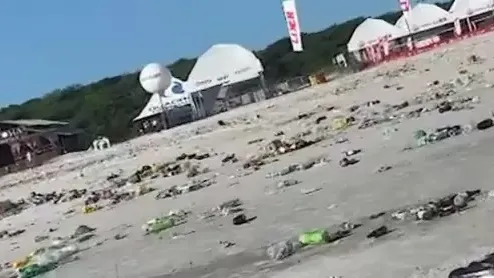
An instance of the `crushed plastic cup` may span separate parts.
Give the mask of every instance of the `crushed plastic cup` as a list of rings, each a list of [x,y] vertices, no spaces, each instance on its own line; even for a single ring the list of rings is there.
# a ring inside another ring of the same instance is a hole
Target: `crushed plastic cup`
[[[298,240],[294,239],[289,239],[291,240],[281,241],[273,244],[268,247],[266,251],[267,255],[273,260],[282,260],[292,255],[302,248],[302,245]]]
[[[69,258],[80,250],[78,248],[76,245],[65,245],[67,246],[57,247],[52,246],[38,251],[32,257],[33,262],[39,265],[48,265],[53,263],[57,264]]]

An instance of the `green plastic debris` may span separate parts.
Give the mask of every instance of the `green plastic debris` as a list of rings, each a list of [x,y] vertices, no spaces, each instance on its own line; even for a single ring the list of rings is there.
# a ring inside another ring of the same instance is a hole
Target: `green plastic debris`
[[[423,130],[417,130],[416,132],[415,130],[414,137],[417,141],[418,140],[427,136],[427,133]]]
[[[301,234],[299,237],[299,241],[304,245],[315,245],[327,243],[330,241],[330,237],[328,231],[325,229],[317,229]]]
[[[147,222],[143,228],[148,233],[158,233],[160,232],[168,229],[175,226],[175,219],[172,217],[167,216],[167,217],[156,218],[151,220]]]
[[[43,265],[33,264],[24,267],[19,270],[20,276],[20,278],[31,278],[36,277],[51,271],[55,269],[57,266],[56,262]]]

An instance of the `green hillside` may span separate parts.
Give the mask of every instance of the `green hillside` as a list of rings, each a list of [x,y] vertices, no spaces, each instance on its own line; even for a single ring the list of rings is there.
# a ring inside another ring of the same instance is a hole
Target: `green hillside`
[[[130,73],[112,77],[108,77],[96,82],[85,85],[74,85],[48,93],[41,97],[29,100],[19,105],[11,105],[0,110],[0,119],[32,119],[36,118],[52,120],[69,121],[74,127],[83,128],[91,135],[105,135],[115,142],[122,141],[132,136],[132,120],[139,112],[148,100],[150,96],[141,89],[138,82],[138,73]],[[299,54],[291,52],[290,42],[286,37],[275,42],[268,46],[263,50],[255,52],[265,67],[265,73],[268,81],[275,81],[294,76],[312,73],[321,69],[331,67],[331,61],[333,56],[345,50],[347,42],[356,26],[363,21],[365,17],[358,17],[339,24],[335,24],[319,32],[303,34],[303,39],[305,47],[305,52]],[[180,59],[169,66],[174,76],[186,80],[189,73],[195,63],[195,59]],[[397,12],[390,12],[379,17],[393,24],[401,14]],[[440,4],[444,8],[449,8],[450,3]]]

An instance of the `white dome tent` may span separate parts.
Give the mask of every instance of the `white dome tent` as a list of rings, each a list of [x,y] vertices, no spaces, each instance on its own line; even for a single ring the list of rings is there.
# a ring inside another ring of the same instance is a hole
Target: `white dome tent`
[[[451,6],[449,12],[454,16],[458,18],[465,18],[484,13],[493,10],[493,4],[494,4],[492,0],[455,0]]]
[[[348,52],[352,52],[360,50],[368,46],[373,45],[378,43],[380,39],[385,38],[391,39],[396,38],[406,34],[403,30],[381,19],[367,18],[355,29],[347,45]]]
[[[217,44],[208,49],[206,52],[199,57],[189,76],[188,81],[195,91],[203,90],[214,86],[240,82],[258,77],[264,71],[261,63],[252,52],[239,45],[233,44]]]
[[[201,117],[207,116],[212,114],[218,98],[224,98],[232,85],[254,80],[260,79],[262,88],[263,84],[263,67],[260,61],[252,52],[237,44],[216,44],[210,48],[198,58],[196,63],[189,75],[188,83],[193,93],[193,100],[199,111]],[[262,96],[265,92],[261,89],[251,94],[258,94],[262,91]],[[254,99],[262,98],[261,96],[255,95]],[[200,101],[198,101],[198,95],[200,95]]]
[[[453,22],[453,18],[450,13],[433,4],[419,3],[409,12],[408,18],[406,18],[402,15],[397,21],[395,25],[403,30],[408,30],[409,26],[411,33],[416,33],[427,30],[443,25],[448,22]],[[409,25],[407,27],[407,20]]]

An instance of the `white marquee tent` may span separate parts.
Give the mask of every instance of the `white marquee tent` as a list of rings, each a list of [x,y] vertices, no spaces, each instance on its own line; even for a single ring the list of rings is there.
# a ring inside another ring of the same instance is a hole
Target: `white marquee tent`
[[[165,92],[165,96],[161,96],[157,94],[152,94],[152,95],[148,102],[137,117],[133,119],[135,121],[149,117],[163,112],[162,106],[160,101],[160,97],[162,98],[162,102],[165,109],[170,109],[175,107],[179,107],[191,104],[190,96],[189,94],[190,92],[187,87],[187,83],[184,82],[174,77],[170,86]]]
[[[392,38],[396,38],[406,34],[403,30],[397,27],[390,24],[384,20],[371,18],[368,18],[360,24],[354,31],[347,45],[348,51],[351,52],[357,51],[367,46],[376,44],[381,38],[385,37]]]
[[[189,76],[188,83],[191,87],[191,91],[198,91],[207,89],[218,85],[233,84],[259,77],[263,70],[262,64],[252,52],[239,45],[233,44],[217,44],[208,49],[206,52],[199,57]]]
[[[461,18],[465,18],[484,13],[494,9],[493,8],[494,2],[491,0],[455,0],[451,7],[449,11],[454,17]]]
[[[407,19],[403,15],[399,18],[395,25],[403,30],[408,30],[409,26],[411,32],[414,33],[420,32],[440,26],[448,22],[453,22],[453,16],[448,12],[433,4],[423,3],[419,3],[410,11]],[[408,20],[408,28],[407,26],[407,22]]]

